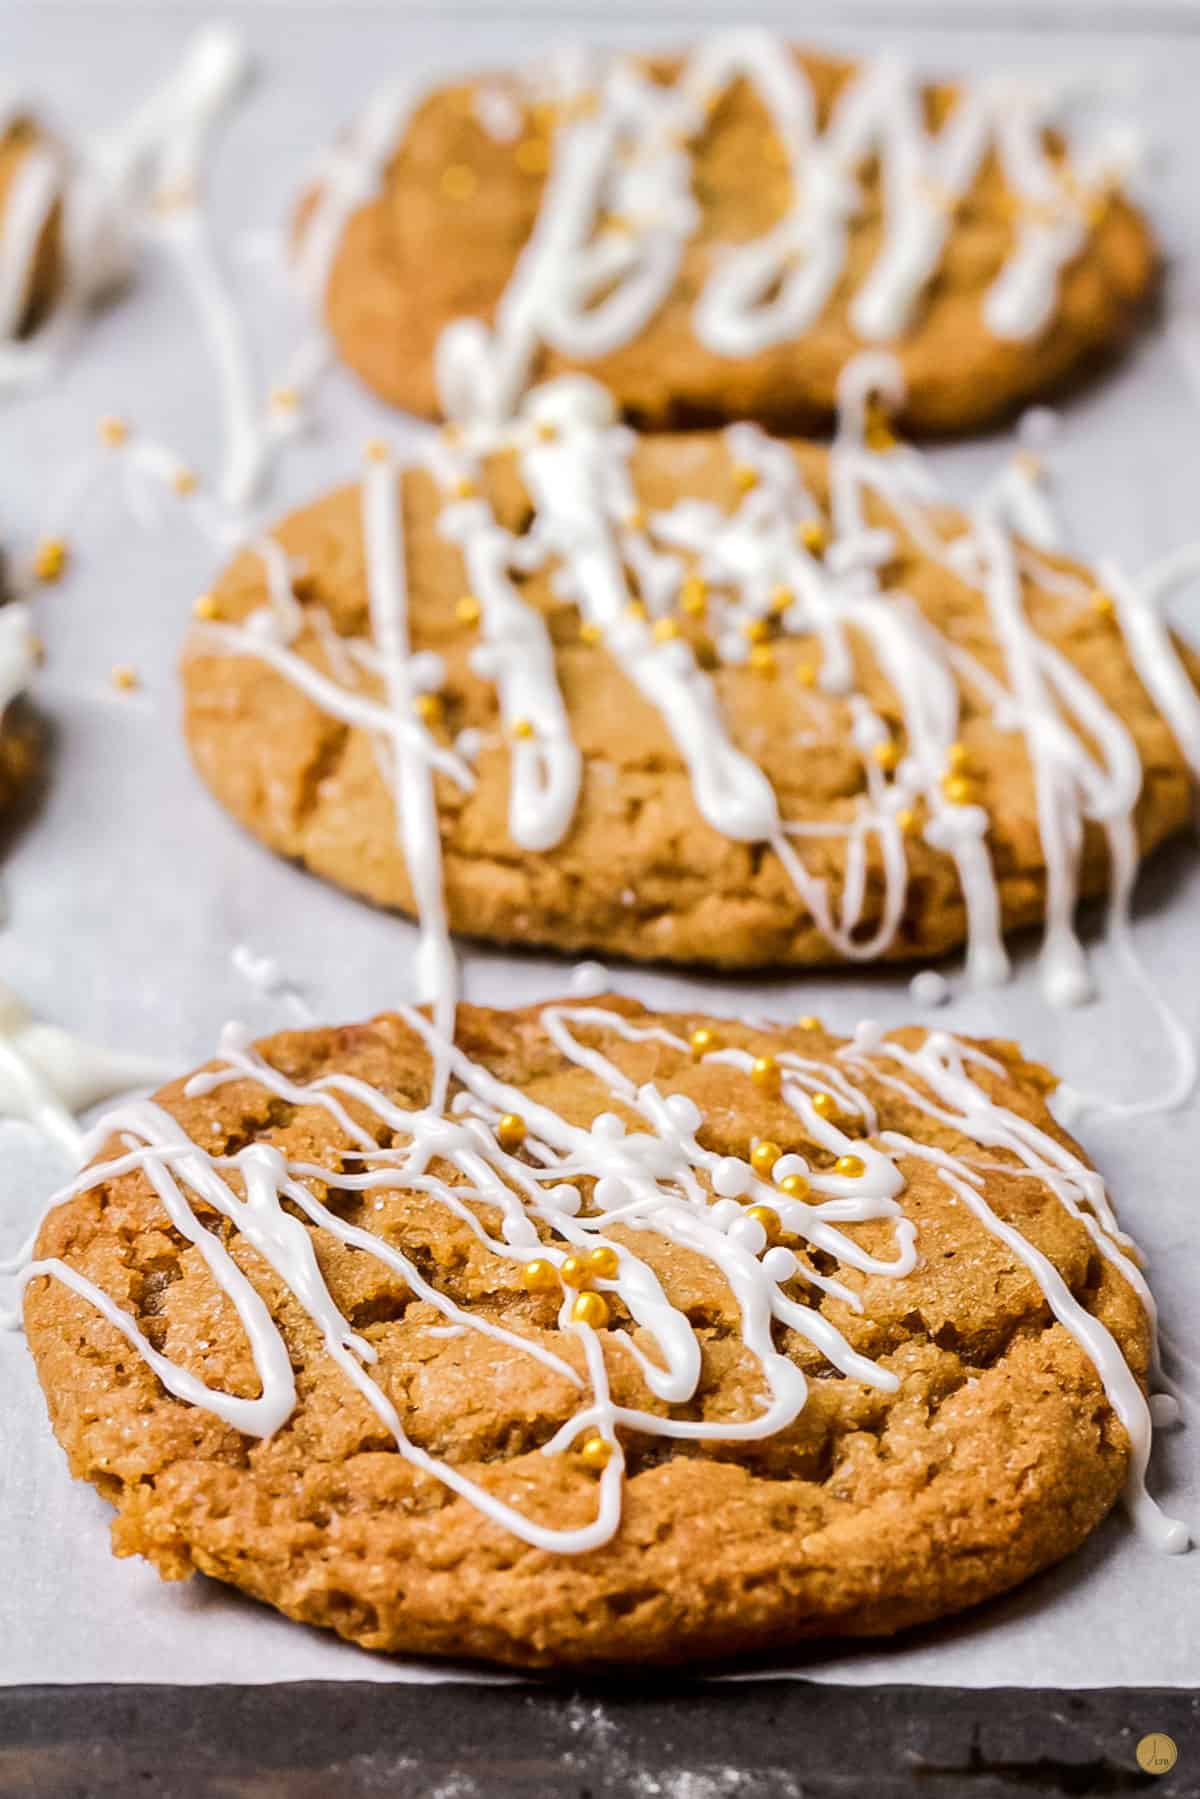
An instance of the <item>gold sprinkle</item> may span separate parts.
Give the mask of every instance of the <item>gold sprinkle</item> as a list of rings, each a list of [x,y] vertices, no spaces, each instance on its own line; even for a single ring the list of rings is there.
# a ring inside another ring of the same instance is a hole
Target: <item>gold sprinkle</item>
[[[580,1450],[580,1457],[587,1467],[595,1471],[601,1471],[608,1465],[613,1453],[613,1445],[602,1436],[594,1435],[586,1439]]]
[[[576,1289],[584,1287],[590,1277],[590,1271],[586,1257],[580,1253],[574,1253],[566,1257],[560,1265],[559,1272],[562,1283],[569,1288]]]
[[[608,1305],[600,1294],[593,1292],[579,1294],[571,1306],[571,1318],[574,1323],[585,1325],[595,1330],[603,1329],[609,1322],[610,1314]]]
[[[556,1290],[559,1285],[558,1273],[551,1262],[545,1259],[539,1258],[526,1263],[522,1271],[522,1282],[527,1290],[533,1292],[546,1292]]]
[[[382,463],[387,461],[389,456],[389,447],[386,441],[380,438],[372,438],[366,444],[364,450],[364,456],[366,460],[375,463]]]
[[[743,463],[733,465],[732,478],[735,487],[740,493],[745,494],[751,491],[758,485],[760,478],[758,470],[752,465]]]
[[[592,1275],[596,1278],[605,1279],[613,1279],[618,1274],[619,1260],[616,1250],[607,1245],[600,1245],[589,1252],[588,1261]]]
[[[767,1092],[774,1092],[778,1090],[780,1079],[779,1065],[774,1057],[768,1054],[754,1058],[750,1072],[752,1081]]]
[[[1116,610],[1115,602],[1111,594],[1104,590],[1097,590],[1092,597],[1092,608],[1096,614],[1105,619],[1111,619],[1115,616]]]
[[[478,497],[478,484],[469,476],[463,475],[456,478],[451,485],[451,492],[454,499],[463,500]]]
[[[756,617],[743,622],[742,629],[744,635],[752,644],[760,644],[768,640],[771,635],[771,627],[769,621],[762,617]]]
[[[664,617],[656,620],[653,626],[653,637],[660,642],[666,642],[679,637],[681,628],[677,620],[669,617]]]
[[[953,773],[964,773],[969,766],[970,762],[970,751],[967,745],[960,740],[950,744],[946,752],[945,765],[948,772]]]
[[[185,467],[180,467],[173,474],[171,478],[171,484],[177,494],[183,497],[189,496],[197,490],[198,484],[198,478],[192,469]]]
[[[770,609],[773,614],[778,616],[786,612],[794,604],[795,595],[793,589],[784,583],[774,586],[770,599]]]
[[[511,725],[511,734],[515,739],[524,740],[531,739],[535,733],[532,721],[526,717],[518,717]]]
[[[206,592],[197,597],[193,606],[193,614],[197,619],[211,621],[219,619],[221,615],[220,605],[215,595],[211,592]]]
[[[915,829],[917,821],[915,810],[909,808],[901,808],[894,815],[896,825],[902,834],[908,835]]]
[[[817,1031],[823,1029],[821,1019],[816,1015],[802,1015],[798,1021],[798,1027],[806,1032]]]
[[[517,168],[521,173],[532,176],[544,176],[548,171],[550,160],[550,147],[543,138],[530,137],[518,142],[514,154]]]
[[[439,694],[431,692],[418,694],[414,701],[414,710],[418,718],[427,726],[432,726],[441,720],[443,709],[443,703]]]
[[[277,412],[286,413],[295,413],[300,407],[300,394],[294,386],[286,385],[273,387],[269,396],[269,402],[272,409]]]
[[[581,642],[590,646],[598,645],[603,640],[603,633],[600,626],[590,621],[585,621],[580,624],[579,635]]]
[[[501,1116],[496,1125],[495,1134],[498,1142],[503,1149],[511,1153],[518,1149],[524,1143],[527,1127],[524,1119],[520,1114],[509,1113]]]
[[[946,800],[955,805],[966,805],[973,802],[975,795],[973,783],[966,777],[961,775],[947,775],[942,782],[942,790]]]
[[[624,610],[627,617],[637,620],[645,620],[647,616],[647,609],[644,602],[634,598],[627,603]]]
[[[113,686],[122,691],[132,691],[140,685],[139,677],[135,669],[130,665],[121,664],[113,667],[111,671],[110,678]]]
[[[867,403],[864,414],[864,442],[869,449],[878,452],[888,451],[895,446],[896,438],[886,411],[879,398],[872,398]]]
[[[839,1109],[835,1097],[826,1091],[820,1091],[812,1095],[811,1102],[813,1109],[819,1117],[827,1121],[836,1117]]]
[[[764,675],[773,675],[776,671],[776,660],[774,652],[769,645],[760,643],[752,646],[749,658],[749,665],[755,672]]]
[[[783,1153],[779,1144],[772,1140],[760,1140],[753,1148],[750,1155],[751,1166],[759,1176],[767,1177]]]
[[[718,1033],[709,1027],[699,1027],[690,1032],[689,1045],[693,1058],[697,1060],[721,1047],[721,1042]]]
[[[689,575],[683,583],[680,594],[680,603],[682,610],[690,616],[697,617],[702,616],[706,610],[708,601],[708,588],[706,582],[697,575]]]
[[[543,419],[538,421],[536,428],[536,434],[540,442],[547,443],[555,441],[559,434],[559,429],[553,420]]]
[[[465,626],[473,626],[478,624],[481,616],[481,609],[479,600],[472,594],[465,594],[458,599],[455,606],[455,614],[458,621]]]
[[[63,576],[69,557],[66,541],[59,537],[51,537],[42,540],[36,548],[33,565],[33,571],[37,580],[47,584],[56,582]]]
[[[819,520],[811,519],[802,523],[797,529],[797,539],[801,546],[811,554],[815,556],[822,554],[827,544],[827,533],[825,525]]]
[[[465,201],[474,195],[478,187],[478,178],[472,168],[465,164],[450,164],[442,173],[439,183],[441,193],[445,198],[457,202]]]
[[[779,1216],[773,1207],[763,1204],[756,1204],[746,1210],[745,1216],[762,1226],[768,1237],[774,1236],[779,1232],[781,1223]]]
[[[790,1199],[799,1201],[804,1199],[810,1191],[810,1182],[805,1174],[798,1172],[793,1172],[783,1177],[779,1183],[780,1191]]]
[[[810,661],[799,661],[795,666],[795,677],[801,685],[811,688],[816,686],[819,673],[817,666]]]
[[[834,1173],[844,1178],[856,1179],[861,1177],[866,1171],[866,1164],[863,1158],[856,1154],[847,1153],[838,1157],[834,1165]]]
[[[873,759],[883,772],[890,773],[895,771],[901,759],[900,747],[890,739],[880,741],[873,745],[871,752]]]
[[[106,416],[99,421],[98,432],[99,441],[106,447],[117,448],[126,443],[130,434],[129,424],[123,419],[115,416]]]

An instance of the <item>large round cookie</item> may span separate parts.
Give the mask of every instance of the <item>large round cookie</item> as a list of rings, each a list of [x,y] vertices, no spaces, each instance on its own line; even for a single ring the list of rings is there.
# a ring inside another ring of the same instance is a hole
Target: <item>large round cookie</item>
[[[1119,189],[1126,140],[1070,157],[1051,124],[1048,84],[982,79],[972,86],[924,88],[891,63],[857,65],[791,49],[760,32],[738,32],[700,44],[687,59],[620,59],[442,88],[408,111],[382,98],[331,156],[324,186],[307,196],[300,214],[300,265],[344,359],[386,400],[425,416],[508,415],[524,383],[583,368],[612,390],[625,414],[645,429],[752,418],[781,431],[805,431],[830,419],[840,370],[863,347],[892,347],[905,370],[905,423],[922,433],[972,430],[1053,389],[1125,340],[1154,281],[1158,258],[1146,223]]]
[[[52,1421],[76,1476],[92,1481],[116,1506],[115,1549],[147,1556],[167,1579],[198,1569],[371,1648],[476,1656],[531,1666],[685,1660],[784,1647],[811,1634],[882,1634],[985,1599],[1073,1550],[1129,1481],[1136,1512],[1171,1545],[1179,1535],[1145,1496],[1147,1317],[1100,1183],[1045,1108],[1052,1079],[1009,1045],[863,1027],[849,1045],[810,1021],[773,1031],[692,1015],[658,1015],[614,997],[508,1013],[461,1007],[446,1102],[430,1106],[429,1026],[418,1013],[225,1045],[206,1073],[115,1111],[95,1162],[42,1227],[24,1313]]]
[[[439,441],[428,465],[397,476],[384,461],[369,462],[366,480],[299,511],[278,528],[272,553],[244,552],[206,599],[184,661],[186,732],[197,767],[226,808],[271,846],[356,893],[408,912],[441,881],[452,928],[496,940],[730,966],[806,964],[855,957],[924,958],[969,941],[973,974],[988,980],[1004,970],[1001,930],[1051,917],[1049,980],[1068,994],[1080,979],[1070,920],[1076,895],[1104,890],[1112,847],[1125,863],[1188,820],[1188,767],[1158,701],[1186,737],[1196,702],[1168,637],[1134,591],[1101,592],[1089,573],[1015,538],[998,501],[971,522],[930,500],[925,467],[907,450],[870,449],[845,426],[834,452],[769,440],[753,430],[638,439],[581,415],[579,391],[551,383],[501,451],[476,457],[466,440]],[[379,645],[402,625],[411,651],[387,694]],[[377,551],[368,569],[362,524],[373,517]],[[387,733],[401,731],[406,753],[393,760]]]

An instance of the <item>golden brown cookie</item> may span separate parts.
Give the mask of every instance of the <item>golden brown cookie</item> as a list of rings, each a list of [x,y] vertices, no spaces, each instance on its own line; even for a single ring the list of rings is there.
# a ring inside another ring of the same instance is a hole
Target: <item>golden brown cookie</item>
[[[1139,1486],[1150,1428],[1143,1389],[1150,1337],[1136,1269],[1119,1248],[1103,1187],[1046,1109],[1052,1078],[1007,1043],[967,1043],[917,1030],[836,1039],[812,1020],[769,1031],[695,1015],[658,1015],[614,997],[506,1012],[460,1007],[455,1049],[437,1048],[450,1091],[431,1107],[430,1027],[418,1013],[225,1045],[201,1075],[113,1112],[109,1142],[42,1227],[24,1315],[54,1429],[75,1473],[115,1505],[114,1548],[147,1556],[167,1579],[199,1570],[372,1649],[479,1657],[532,1667],[696,1660],[787,1648],[806,1636],[883,1634],[986,1599],[1069,1553],[1096,1526],[1126,1482],[1151,1530],[1177,1536]],[[255,1324],[255,1353],[233,1303]]]
[[[862,348],[890,347],[904,368],[906,425],[922,434],[972,431],[1059,387],[1126,339],[1155,280],[1158,258],[1148,225],[1120,190],[1120,158],[1068,153],[1041,91],[992,76],[969,85],[923,87],[889,64],[857,64],[791,49],[759,32],[737,32],[699,45],[687,58],[595,59],[586,73],[486,77],[433,92],[409,112],[379,103],[332,156],[326,181],[304,199],[298,233],[300,262],[345,361],[389,402],[425,416],[510,413],[523,384],[583,368],[611,389],[625,415],[644,428],[672,428],[750,418],[785,433],[827,424],[841,368]],[[475,320],[493,332],[490,347],[460,343],[452,356],[437,346],[447,326]]]
[[[650,438],[550,416],[577,393],[550,386],[507,450],[475,457],[464,439],[439,444],[431,466],[404,472],[399,520],[386,467],[286,519],[275,535],[296,574],[293,616],[274,561],[275,623],[261,553],[243,552],[204,602],[184,658],[185,728],[197,769],[231,813],[275,849],[374,903],[414,911],[413,858],[444,886],[451,928],[494,940],[730,967],[929,957],[969,942],[973,974],[995,979],[1003,968],[1000,932],[1045,918],[1049,880],[1056,929],[1048,980],[1067,991],[1078,974],[1069,930],[1074,894],[1104,891],[1112,845],[1135,858],[1187,822],[1190,784],[1174,714],[1192,692],[1167,635],[1133,591],[1107,594],[1084,569],[1020,543],[997,510],[972,521],[928,499],[923,467],[903,449],[873,451],[846,434],[832,454],[841,498],[831,504],[829,452],[747,432]],[[412,661],[390,703],[380,674],[381,610],[364,562],[364,505],[399,528]],[[415,845],[430,757],[440,839]],[[416,755],[394,764],[383,740],[401,729]],[[1137,670],[1125,631],[1138,632]]]
[[[64,279],[62,156],[59,144],[30,116],[22,111],[6,117],[0,99],[0,341],[24,337],[40,323],[53,303]]]

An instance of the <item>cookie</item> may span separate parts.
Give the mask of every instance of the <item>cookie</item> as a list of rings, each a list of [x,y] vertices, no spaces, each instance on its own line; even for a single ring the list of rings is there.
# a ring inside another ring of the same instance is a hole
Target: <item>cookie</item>
[[[887,366],[856,364],[834,450],[770,439],[754,429],[639,438],[603,419],[601,391],[575,377],[538,389],[520,423],[479,448],[471,433],[439,438],[426,463],[397,473],[379,445],[363,481],[300,511],[236,561],[203,601],[183,662],[186,733],[197,769],[230,813],[275,849],[373,902],[434,918],[444,905],[451,929],[498,941],[732,968],[933,957],[967,942],[971,975],[993,981],[1007,971],[1002,931],[1047,919],[1046,982],[1059,998],[1079,997],[1088,983],[1071,922],[1076,896],[1104,891],[1115,859],[1123,890],[1138,855],[1186,823],[1200,714],[1191,680],[1147,596],[1115,572],[1108,587],[1058,554],[1019,539],[1010,521],[1045,532],[1034,470],[1018,460],[970,518],[943,506],[918,456],[893,444],[867,396]]]
[[[142,243],[157,238],[175,257],[208,334],[228,343],[242,330],[219,270],[212,263],[205,232],[194,223],[201,196],[204,156],[213,131],[244,79],[248,58],[238,34],[219,26],[198,30],[186,45],[175,69],[128,114],[88,141],[74,141],[49,129],[25,99],[0,93],[0,390],[29,387],[54,370],[91,310],[111,297],[132,279]],[[223,362],[219,371],[226,383],[242,375],[239,349],[233,352],[234,377]]]
[[[988,76],[972,84],[924,86],[893,61],[852,63],[797,50],[755,29],[710,38],[683,57],[569,58],[522,76],[485,77],[438,91],[412,105],[406,94],[384,93],[335,152],[297,214],[298,267],[343,359],[386,401],[425,416],[508,418],[529,382],[584,369],[611,390],[625,416],[647,430],[752,419],[778,432],[803,432],[829,422],[841,368],[865,346],[892,347],[906,377],[905,425],[919,433],[958,433],[984,427],[1078,375],[1127,338],[1156,280],[1157,254],[1148,225],[1120,188],[1132,158],[1128,134],[1095,132],[1075,151],[1055,123],[1063,101],[1047,84]]]
[[[66,171],[62,149],[53,137],[22,107],[12,103],[7,107],[0,96],[0,346],[26,336],[45,318],[61,288],[64,274],[63,211]]]
[[[233,1029],[201,1074],[116,1109],[92,1137],[94,1160],[47,1216],[27,1279],[24,1319],[54,1427],[75,1473],[115,1505],[114,1546],[177,1579],[197,1569],[372,1649],[478,1657],[529,1667],[687,1661],[786,1648],[808,1635],[881,1635],[985,1599],[1072,1551],[1126,1489],[1136,1515],[1164,1548],[1187,1543],[1144,1492],[1151,1338],[1145,1284],[1095,1174],[1046,1109],[1053,1078],[1006,1044],[863,1026],[846,1042],[813,1021],[771,1030],[695,1015],[659,1015],[612,996],[510,1012],[461,1007],[453,1045],[413,1010],[354,1026],[282,1033],[253,1048]]]
[[[37,772],[40,761],[38,733],[30,716],[21,703],[21,697],[36,663],[37,647],[27,607],[15,603],[0,607],[0,825],[26,794]]]

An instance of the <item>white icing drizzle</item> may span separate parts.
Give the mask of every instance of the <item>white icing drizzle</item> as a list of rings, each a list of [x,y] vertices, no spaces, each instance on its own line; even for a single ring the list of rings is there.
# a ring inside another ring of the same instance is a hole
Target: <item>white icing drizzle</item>
[[[427,759],[416,754],[407,734],[396,732],[390,742],[390,770],[397,820],[420,926],[420,940],[415,973],[418,995],[432,1003],[441,1033],[452,1038],[457,971],[446,918],[440,835],[432,777]],[[400,476],[387,454],[369,461],[362,489],[363,526],[372,628],[389,704],[397,720],[411,719],[415,695],[407,617],[407,589],[400,500]],[[435,1091],[444,1091],[445,1071],[440,1066]]]
[[[312,1012],[298,988],[274,957],[256,952],[247,943],[238,943],[233,948],[230,959],[235,971],[255,990],[264,996],[283,999],[304,1023],[315,1023]]]
[[[1133,1242],[1117,1226],[1099,1175],[1041,1129],[990,1099],[971,1072],[971,1065],[1004,1073],[986,1057],[943,1032],[930,1033],[917,1051],[874,1035],[862,1051],[856,1044],[838,1053],[852,1068],[863,1069],[877,1058],[891,1060],[916,1078],[920,1085],[871,1071],[929,1116],[956,1129],[981,1146],[1004,1149],[1050,1188],[1066,1211],[1085,1226],[1099,1251],[1135,1290],[1155,1329],[1157,1317],[1151,1291],[1130,1252]],[[1130,1439],[1132,1454],[1125,1501],[1135,1524],[1166,1552],[1177,1553],[1189,1547],[1190,1537],[1185,1525],[1165,1517],[1146,1492],[1145,1477],[1152,1437],[1151,1407],[1108,1330],[1076,1300],[1050,1260],[1012,1224],[997,1217],[980,1190],[984,1182],[978,1168],[919,1144],[900,1133],[885,1132],[879,1141],[899,1155],[910,1154],[938,1163],[940,1175],[983,1224],[1016,1254],[1041,1288],[1052,1311],[1092,1363]],[[1152,1371],[1158,1374],[1156,1346]]]
[[[11,702],[24,690],[36,664],[36,640],[28,607],[24,604],[15,603],[0,607],[0,723]]]
[[[21,158],[0,223],[0,388],[25,386],[47,374],[91,306],[130,274],[138,237],[155,230],[174,255],[191,294],[218,373],[227,437],[224,485],[230,500],[248,500],[266,456],[265,439],[274,427],[256,417],[251,358],[242,320],[224,279],[198,198],[200,167],[207,142],[245,78],[248,63],[238,36],[224,27],[199,31],[185,50],[178,69],[123,122],[70,154],[55,144],[36,144]],[[14,341],[25,312],[33,259],[52,209],[62,202],[62,278],[51,316],[28,341]]]
[[[905,916],[909,861],[902,821],[918,806],[926,842],[954,859],[966,908],[968,979],[993,983],[1009,972],[1001,935],[1001,889],[987,840],[988,813],[945,778],[959,741],[961,694],[967,690],[1001,730],[1020,734],[1031,766],[1048,883],[1042,986],[1053,1003],[1076,1003],[1090,991],[1087,963],[1073,923],[1085,829],[1092,822],[1107,832],[1114,870],[1128,870],[1142,773],[1132,735],[1076,668],[1032,625],[1025,590],[1034,581],[1071,612],[1097,591],[1016,541],[1013,527],[1028,519],[1038,476],[1018,463],[990,485],[952,539],[932,508],[945,501],[927,465],[913,450],[868,448],[865,422],[872,393],[898,398],[899,372],[891,358],[874,352],[850,363],[842,375],[840,427],[830,455],[830,524],[805,488],[790,448],[743,424],[726,433],[732,463],[749,473],[749,488],[732,509],[687,498],[644,518],[630,476],[631,433],[613,421],[610,398],[583,376],[564,377],[530,393],[516,426],[438,437],[425,455],[446,496],[439,529],[460,548],[481,617],[474,671],[493,682],[512,746],[509,822],[513,841],[528,850],[549,849],[571,829],[582,771],[558,685],[547,625],[511,577],[550,565],[555,593],[574,604],[642,695],[657,709],[688,770],[698,811],[725,837],[769,844],[834,952],[861,961],[888,951]],[[780,635],[814,635],[821,655],[816,688],[799,707],[845,706],[866,779],[851,817],[827,822],[784,819],[766,773],[728,734],[715,685],[680,636],[663,638],[654,628],[676,608],[690,567],[708,584],[711,632],[725,661],[744,661],[747,629],[770,615]],[[426,793],[431,764],[469,788],[471,767],[411,719],[411,684],[383,703],[343,680],[328,652],[325,673],[284,641],[299,621],[279,606],[241,626],[200,626],[201,635],[221,649],[263,657],[334,715],[404,743],[397,808],[405,818],[408,768]],[[1139,584],[1106,569],[1118,626],[1148,687],[1189,758],[1200,753],[1200,706],[1157,604],[1165,587],[1193,569],[1180,557]],[[866,522],[868,498],[875,497],[923,553],[978,590],[1004,663],[994,675],[879,576],[893,554],[895,530]],[[904,724],[905,754],[886,772],[874,755],[890,732],[855,684],[848,632],[860,634],[895,693]],[[528,532],[514,536],[499,524],[484,493],[484,457],[502,447],[514,451],[535,512]],[[390,557],[402,563],[394,477],[374,466],[368,475],[369,565],[374,593]],[[838,910],[804,861],[806,838],[842,839],[846,861]],[[434,821],[426,818],[412,859],[433,896]],[[876,928],[863,931],[872,844],[884,882]],[[1129,881],[1113,874],[1113,936],[1127,941]],[[353,667],[382,670],[377,640],[346,645]],[[1182,1078],[1158,1104],[1176,1101],[1192,1059],[1177,1040]],[[804,530],[815,525],[828,541],[806,548]],[[417,792],[408,811],[420,818],[427,802]],[[445,927],[438,906],[421,914]]]
[[[50,1024],[36,1021],[18,995],[4,983],[0,983],[0,1118],[18,1119],[32,1124],[76,1161],[85,1140],[75,1121],[76,1113],[135,1086],[160,1083],[171,1072],[161,1061],[102,1048]]]
[[[1040,333],[1053,318],[1060,273],[1086,244],[1089,212],[1137,157],[1128,132],[1110,132],[1063,164],[1048,155],[1045,136],[1068,96],[1046,84],[998,78],[964,84],[939,131],[925,126],[923,89],[907,68],[892,60],[863,64],[842,87],[824,129],[818,129],[816,95],[786,43],[756,27],[711,36],[691,52],[674,83],[659,83],[629,58],[593,63],[593,105],[577,107],[579,70],[559,94],[566,116],[552,138],[552,160],[536,223],[488,328],[475,319],[448,325],[436,350],[439,391],[448,417],[496,422],[511,418],[543,345],[585,363],[637,337],[674,288],[684,252],[702,216],[692,192],[690,144],[703,133],[708,111],[734,83],[745,81],[765,108],[792,183],[789,209],[763,237],[724,247],[696,298],[692,321],[697,340],[716,353],[738,358],[801,336],[815,324],[843,277],[853,221],[865,203],[858,171],[878,159],[883,239],[850,304],[850,324],[864,344],[901,338],[939,268],[959,202],[972,188],[988,155],[994,152],[1017,211],[1014,245],[982,301],[982,321],[997,339],[1027,339]]]
[[[768,1204],[795,1239],[866,1275],[903,1280],[917,1263],[916,1227],[904,1216],[904,1158],[927,1158],[980,1222],[1026,1265],[1054,1313],[1091,1361],[1132,1443],[1129,1502],[1137,1526],[1168,1551],[1187,1547],[1186,1529],[1164,1518],[1144,1489],[1151,1425],[1148,1405],[1108,1331],[1078,1305],[1049,1261],[984,1199],[982,1165],[879,1129],[873,1106],[850,1075],[897,1087],[921,1109],[1045,1183],[1144,1300],[1149,1294],[1112,1217],[1100,1178],[1054,1140],[990,1099],[971,1071],[996,1064],[941,1033],[912,1052],[865,1025],[833,1063],[780,1052],[781,1094],[804,1136],[828,1157],[856,1155],[862,1174],[842,1175],[794,1152],[782,1155],[766,1180],[746,1161],[702,1148],[703,1115],[691,1099],[630,1078],[587,1037],[596,1029],[691,1056],[690,1043],[663,1026],[639,1024],[599,1006],[550,1005],[539,1020],[557,1050],[639,1120],[633,1129],[609,1109],[582,1128],[495,1076],[414,1011],[400,1013],[429,1049],[433,1096],[421,1110],[404,1110],[361,1079],[334,1071],[305,1085],[267,1064],[236,1027],[226,1029],[217,1066],[191,1078],[185,1092],[196,1099],[248,1079],[291,1104],[324,1109],[345,1140],[333,1171],[258,1142],[229,1155],[204,1149],[158,1104],[124,1103],[97,1125],[86,1146],[93,1155],[114,1140],[122,1147],[72,1181],[50,1208],[130,1170],[143,1171],[174,1227],[197,1248],[240,1317],[261,1381],[260,1397],[246,1400],[215,1390],[153,1349],[130,1316],[82,1273],[53,1257],[30,1262],[21,1283],[47,1276],[63,1280],[126,1337],[170,1392],[251,1436],[269,1437],[287,1422],[297,1397],[287,1345],[252,1282],[194,1209],[198,1200],[219,1213],[277,1274],[320,1332],[327,1352],[389,1430],[401,1455],[528,1544],[573,1555],[609,1542],[621,1523],[625,1438],[632,1434],[704,1441],[757,1441],[787,1428],[807,1402],[807,1378],[774,1344],[777,1326],[799,1332],[842,1377],[895,1393],[897,1375],[862,1353],[802,1295],[804,1282],[864,1308],[854,1287],[804,1266],[782,1244],[769,1247],[752,1205]],[[298,1207],[310,1224],[382,1263],[439,1313],[436,1335],[481,1333],[536,1358],[580,1391],[579,1405],[542,1451],[556,1457],[598,1434],[609,1448],[592,1521],[569,1529],[531,1516],[410,1441],[398,1409],[370,1373],[377,1353],[347,1324],[325,1282],[310,1233],[288,1207]],[[544,1260],[557,1269],[572,1251],[608,1247],[616,1266],[592,1285],[627,1310],[638,1337],[578,1320],[566,1285],[557,1324],[565,1342],[578,1341],[583,1369],[545,1344],[458,1307],[394,1244],[340,1218],[316,1196],[325,1181],[359,1192],[419,1189],[465,1223],[488,1252],[508,1262]],[[741,1342],[757,1368],[761,1396],[758,1411],[740,1420],[707,1421],[619,1404],[612,1395],[608,1367],[613,1354],[630,1355],[649,1390],[669,1408],[689,1406],[701,1374],[700,1342],[687,1318],[670,1303],[651,1263],[609,1234],[616,1222],[691,1250],[718,1269],[736,1305]],[[874,1219],[891,1223],[892,1254],[871,1254],[847,1228]],[[502,1148],[496,1128],[501,1115],[515,1112],[526,1122],[525,1156]],[[833,1094],[866,1134],[850,1135],[811,1103],[820,1090]],[[746,1050],[716,1048],[705,1056],[739,1077],[753,1062]],[[348,1099],[389,1130],[388,1148],[346,1110]],[[791,1198],[776,1182],[791,1173],[808,1175],[808,1199]],[[431,1172],[434,1159],[452,1166],[455,1183]],[[446,1073],[459,1087],[446,1108]],[[594,1183],[584,1203],[579,1180]]]

